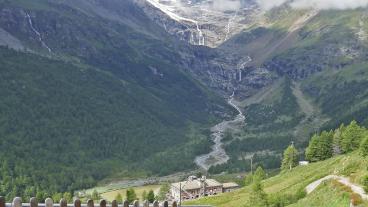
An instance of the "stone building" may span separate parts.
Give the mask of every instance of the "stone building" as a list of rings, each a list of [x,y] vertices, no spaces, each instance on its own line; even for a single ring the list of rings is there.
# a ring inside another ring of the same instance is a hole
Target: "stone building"
[[[223,183],[223,193],[227,192],[231,192],[235,190],[240,188],[241,187],[237,184],[233,182],[229,182],[231,183]]]
[[[213,179],[208,179],[205,177],[198,178],[194,176],[190,176],[187,181],[180,182],[171,184],[170,192],[171,198],[172,199],[178,201],[180,200],[180,190],[181,192],[181,199],[184,200],[189,200],[199,198],[204,196],[208,196],[220,194],[224,192],[229,192],[230,191],[236,187],[240,187],[237,184],[233,183],[229,184],[228,182],[225,187],[225,191],[224,191],[223,184]]]

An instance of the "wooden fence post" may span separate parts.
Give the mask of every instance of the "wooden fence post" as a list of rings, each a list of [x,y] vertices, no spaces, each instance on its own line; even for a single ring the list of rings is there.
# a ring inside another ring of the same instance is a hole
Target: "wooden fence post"
[[[20,197],[16,197],[13,199],[12,206],[13,207],[22,207],[22,202]]]
[[[53,207],[53,200],[51,198],[47,198],[45,201],[45,207]]]
[[[164,207],[169,207],[168,201],[164,201],[163,206]]]
[[[34,197],[33,196],[30,200],[30,207],[38,207],[38,202],[36,198]]]
[[[6,205],[5,198],[1,196],[0,197],[0,207],[6,207]]]
[[[81,202],[79,198],[78,198],[74,200],[74,207],[81,207]]]
[[[137,200],[136,199],[133,203],[133,207],[139,207],[139,201]]]
[[[177,202],[175,200],[172,204],[172,207],[178,207]]]
[[[159,203],[156,199],[153,203],[153,207],[159,207]]]
[[[129,203],[126,199],[123,203],[123,207],[129,207]]]
[[[62,198],[59,203],[59,207],[67,207],[67,200],[64,198]]]
[[[94,201],[90,199],[87,201],[87,207],[94,207]]]
[[[118,207],[118,204],[116,200],[113,200],[111,204],[111,207]]]
[[[100,199],[100,207],[106,207],[107,203],[106,200],[102,199],[101,201]]]

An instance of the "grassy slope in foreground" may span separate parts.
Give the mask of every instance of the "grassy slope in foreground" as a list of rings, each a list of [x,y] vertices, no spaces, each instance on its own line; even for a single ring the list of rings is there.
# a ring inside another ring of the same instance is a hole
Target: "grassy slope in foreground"
[[[346,207],[350,205],[350,195],[349,193],[344,191],[343,187],[336,184],[335,182],[330,181],[320,185],[318,188],[307,197],[298,201],[297,203],[290,205],[290,207],[297,207],[316,206],[320,206],[337,207],[346,206]]]
[[[293,195],[300,189],[305,187],[312,182],[328,175],[336,173],[336,174],[350,177],[352,182],[359,183],[360,179],[366,172],[367,161],[361,157],[356,153],[353,154],[338,156],[325,161],[311,164],[307,166],[299,166],[289,172],[282,173],[276,176],[266,179],[263,183],[264,189],[268,195],[279,193],[289,195]],[[249,201],[249,196],[251,189],[249,186],[236,191],[212,197],[208,197],[199,200],[187,202],[184,204],[208,204],[219,207],[223,206],[232,207],[245,206]],[[316,195],[312,193],[305,198],[298,202],[305,202],[317,200]],[[324,202],[335,202],[336,196],[326,196]],[[323,196],[322,193],[328,193],[335,194],[322,188],[317,191],[321,194],[317,196]],[[344,206],[345,199],[341,199],[341,203],[336,204],[336,206]],[[320,203],[314,206],[324,206]],[[303,205],[295,205],[299,207]]]

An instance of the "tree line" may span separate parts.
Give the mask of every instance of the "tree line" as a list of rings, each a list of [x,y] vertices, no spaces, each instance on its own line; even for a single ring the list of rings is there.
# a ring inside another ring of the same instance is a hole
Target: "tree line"
[[[359,150],[360,154],[365,157],[368,156],[368,130],[364,127],[360,126],[356,121],[352,121],[349,125],[345,126],[343,123],[338,129],[327,131],[322,131],[321,133],[313,135],[306,150],[305,155],[306,159],[311,162],[316,162],[328,159],[336,155],[349,153],[354,151]]]

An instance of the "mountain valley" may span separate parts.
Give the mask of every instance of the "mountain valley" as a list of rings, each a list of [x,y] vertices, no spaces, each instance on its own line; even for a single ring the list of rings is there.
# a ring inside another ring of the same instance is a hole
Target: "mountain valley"
[[[368,38],[367,8],[341,9],[304,8],[298,9],[287,3],[268,9],[263,9],[257,0],[227,0],[227,5],[209,0],[61,0],[0,0],[0,93],[3,98],[0,102],[1,172],[1,193],[9,199],[21,194],[27,198],[39,191],[44,199],[48,192],[71,192],[95,186],[98,181],[111,177],[130,178],[167,175],[177,172],[189,172],[199,169],[208,174],[250,172],[252,164],[269,169],[279,168],[283,150],[292,142],[302,153],[314,133],[335,128],[355,120],[368,127],[368,72],[367,68]],[[11,181],[9,175],[19,178]]]

